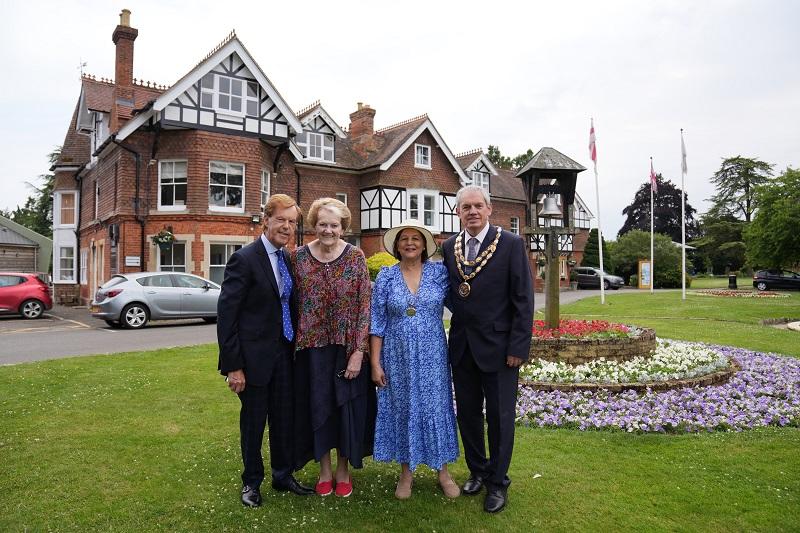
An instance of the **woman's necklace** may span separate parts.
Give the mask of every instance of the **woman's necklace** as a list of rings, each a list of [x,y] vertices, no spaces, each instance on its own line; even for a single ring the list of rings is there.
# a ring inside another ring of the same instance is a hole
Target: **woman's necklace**
[[[407,306],[405,312],[407,316],[412,317],[416,315],[417,295],[420,288],[422,270],[421,263],[417,269],[416,265],[409,267],[403,268],[402,263],[400,269],[409,292],[409,296],[406,302]],[[411,286],[405,276],[406,272],[411,277],[417,278],[417,288],[416,292],[411,290]]]

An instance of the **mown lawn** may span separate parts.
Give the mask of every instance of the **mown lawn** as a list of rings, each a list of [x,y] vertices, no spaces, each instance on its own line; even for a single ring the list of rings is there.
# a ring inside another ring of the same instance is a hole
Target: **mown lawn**
[[[412,499],[402,503],[393,498],[397,467],[370,462],[354,476],[356,493],[349,499],[298,497],[264,490],[265,504],[258,510],[244,509],[239,502],[238,402],[217,374],[215,347],[207,346],[59,360],[0,368],[0,531],[83,530],[148,531],[330,530],[499,531],[557,530],[724,531],[734,530],[797,531],[800,508],[800,430],[793,428],[693,435],[660,435],[519,428],[510,476],[513,480],[508,509],[493,517],[482,512],[482,497],[446,500],[437,489],[434,473],[418,471]],[[634,315],[637,324],[657,326],[660,336],[717,342],[800,355],[788,332],[769,333],[767,328],[751,324],[759,317],[799,315],[797,294],[789,300],[735,301],[739,314],[711,297],[681,303],[679,294],[612,294],[602,308],[597,297],[568,306],[570,313],[611,318]],[[317,477],[313,464],[297,476],[311,485]],[[462,457],[451,470],[461,482],[467,473]]]

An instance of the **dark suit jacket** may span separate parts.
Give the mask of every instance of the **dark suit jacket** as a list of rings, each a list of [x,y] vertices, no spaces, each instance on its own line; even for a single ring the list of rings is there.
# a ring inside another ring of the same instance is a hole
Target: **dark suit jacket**
[[[533,291],[530,268],[525,243],[521,237],[503,230],[493,257],[470,282],[472,292],[466,299],[458,295],[458,288],[463,280],[459,274],[455,263],[454,246],[456,235],[450,238],[443,243],[444,260],[449,272],[452,317],[449,336],[449,351],[451,363],[457,365],[469,347],[479,368],[485,372],[495,372],[502,368],[509,354],[527,361],[531,342],[533,317]],[[496,226],[490,225],[487,235],[481,245],[479,254],[493,242],[497,230]]]
[[[217,334],[219,347],[219,369],[223,376],[234,370],[244,369],[247,384],[263,386],[269,383],[277,353],[276,349],[282,334],[282,316],[278,285],[265,248],[260,238],[235,252],[227,263],[218,304]],[[291,313],[296,326],[295,313]]]

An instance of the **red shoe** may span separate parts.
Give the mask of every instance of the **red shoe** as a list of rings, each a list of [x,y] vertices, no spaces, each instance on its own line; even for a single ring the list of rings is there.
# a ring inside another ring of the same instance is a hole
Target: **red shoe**
[[[352,477],[348,477],[348,482],[340,482],[336,483],[335,492],[336,496],[343,497],[347,497],[351,495],[353,491]]]
[[[318,481],[315,488],[316,493],[320,496],[328,496],[333,493],[334,489],[334,483],[333,479],[326,481]]]

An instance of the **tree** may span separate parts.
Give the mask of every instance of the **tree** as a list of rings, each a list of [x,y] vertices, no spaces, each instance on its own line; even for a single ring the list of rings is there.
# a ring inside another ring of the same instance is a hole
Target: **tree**
[[[584,249],[584,253],[581,266],[600,267],[599,259],[598,230],[595,228],[590,231],[588,239]],[[603,252],[604,266],[605,270],[610,272],[612,269],[610,268],[611,260],[609,252],[609,248],[604,236],[603,239]]]
[[[518,169],[525,165],[535,154],[532,149],[528,149],[527,151],[512,158],[502,155],[499,148],[493,145],[489,145],[487,152],[488,159],[497,167],[509,170]]]
[[[800,219],[800,170],[788,168],[782,175],[768,183],[758,186],[755,191],[755,200],[759,207],[751,223],[744,229],[744,239],[747,246],[747,259],[752,266],[790,268],[800,263],[800,233],[798,223]]]
[[[17,206],[13,211],[9,212],[7,218],[40,234],[52,238],[52,196],[55,174],[45,174],[37,177],[44,183],[40,186],[30,182],[25,183],[35,191],[26,201],[22,207]],[[55,164],[60,155],[62,147],[58,146],[47,156],[51,165]]]
[[[709,199],[714,204],[711,213],[716,214],[731,214],[738,217],[744,217],[745,222],[750,222],[757,207],[754,196],[757,186],[767,183],[772,175],[772,165],[758,160],[737,156],[724,159],[720,168],[710,180],[716,185],[717,193]]]
[[[639,230],[632,230],[619,237],[613,245],[613,254],[615,266],[614,272],[627,280],[634,274],[638,274],[638,260],[650,258],[650,233]],[[681,256],[680,249],[676,247],[668,236],[657,233],[654,237],[654,273],[653,278],[656,288],[680,286],[680,272]]]
[[[701,218],[701,237],[690,243],[698,249],[698,259],[703,263],[710,264],[713,274],[722,274],[729,270],[739,271],[745,263],[745,245],[742,235],[745,223],[729,213],[721,215],[710,211]]]
[[[663,179],[662,174],[657,174],[657,192],[653,197],[654,232],[667,235],[675,242],[681,242],[681,191],[671,181]],[[622,214],[628,216],[618,233],[618,237],[623,235],[635,229],[650,232],[650,185],[649,181],[640,187],[636,193],[632,204],[623,209]],[[695,209],[689,204],[687,194],[685,210],[686,234],[687,242],[700,234],[698,224],[694,217]]]

